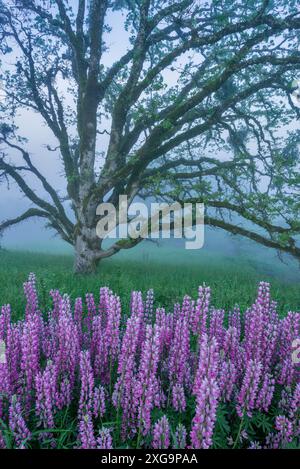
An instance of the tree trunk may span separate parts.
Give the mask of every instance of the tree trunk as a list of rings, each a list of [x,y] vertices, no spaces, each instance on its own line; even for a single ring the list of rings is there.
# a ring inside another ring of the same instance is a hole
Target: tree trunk
[[[76,236],[75,247],[74,245],[75,251],[74,272],[80,274],[94,273],[96,269],[99,262],[100,242],[99,238],[90,235],[89,230],[83,228],[81,232]]]

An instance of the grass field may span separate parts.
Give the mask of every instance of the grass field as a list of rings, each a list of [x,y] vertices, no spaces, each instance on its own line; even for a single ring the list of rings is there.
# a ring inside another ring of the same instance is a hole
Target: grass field
[[[30,272],[36,272],[38,282],[41,308],[45,310],[50,306],[49,289],[58,289],[63,293],[69,293],[73,299],[88,292],[95,293],[97,299],[100,286],[108,286],[121,297],[123,305],[128,307],[131,290],[139,290],[143,292],[152,287],[155,292],[156,306],[171,307],[176,301],[180,301],[185,294],[195,296],[199,285],[205,283],[212,288],[212,303],[215,307],[230,310],[238,303],[242,310],[251,305],[255,297],[258,281],[270,281],[272,285],[272,297],[278,302],[280,314],[284,314],[290,310],[300,310],[300,279],[298,275],[289,276],[289,269],[278,261],[275,268],[271,263],[255,262],[249,258],[235,258],[204,253],[197,257],[191,252],[173,249],[159,249],[153,246],[141,249],[103,261],[96,274],[88,276],[73,276],[72,271],[72,256],[18,251],[0,251],[0,304],[11,303],[15,318],[22,317],[25,303],[22,285]]]

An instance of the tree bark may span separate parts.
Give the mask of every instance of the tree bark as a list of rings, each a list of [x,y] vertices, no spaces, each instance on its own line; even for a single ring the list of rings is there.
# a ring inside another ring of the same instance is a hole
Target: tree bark
[[[88,228],[82,227],[81,231],[77,235],[75,239],[75,244],[74,248],[75,252],[74,268],[74,272],[78,274],[83,274],[94,273],[100,260],[99,258],[99,254],[101,247],[99,238],[93,233]]]

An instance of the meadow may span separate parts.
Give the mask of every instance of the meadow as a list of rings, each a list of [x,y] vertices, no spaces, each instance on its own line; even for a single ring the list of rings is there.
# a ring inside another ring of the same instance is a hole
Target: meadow
[[[15,318],[21,318],[24,311],[25,303],[22,286],[31,271],[36,274],[41,307],[45,310],[50,307],[49,290],[58,289],[63,293],[68,293],[73,300],[77,297],[84,297],[87,292],[98,295],[100,287],[107,286],[119,295],[124,306],[128,307],[130,299],[129,291],[138,290],[144,293],[151,287],[155,293],[156,306],[172,307],[174,302],[181,301],[184,295],[193,295],[199,285],[206,284],[212,288],[212,304],[217,308],[222,308],[228,311],[238,304],[242,311],[252,303],[256,293],[257,285],[261,280],[271,282],[271,295],[278,303],[278,314],[285,314],[290,310],[299,310],[300,302],[300,271],[294,270],[277,260],[276,262],[259,260],[257,255],[254,263],[252,256],[226,256],[219,253],[202,252],[200,257],[191,252],[175,249],[159,248],[151,245],[146,248],[136,249],[103,261],[94,275],[85,276],[73,275],[72,270],[73,259],[71,254],[55,254],[51,253],[15,250],[0,250],[0,304],[10,303]]]

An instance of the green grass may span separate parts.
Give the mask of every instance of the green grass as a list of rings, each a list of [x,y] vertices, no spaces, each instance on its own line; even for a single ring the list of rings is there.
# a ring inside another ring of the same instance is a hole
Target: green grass
[[[140,290],[144,292],[151,288],[155,289],[156,305],[171,308],[174,302],[181,301],[185,293],[196,297],[198,285],[205,283],[212,288],[212,302],[215,307],[224,308],[228,311],[238,303],[243,310],[252,304],[256,294],[257,284],[260,280],[270,281],[272,285],[272,297],[278,302],[280,314],[283,314],[290,310],[299,310],[300,300],[299,277],[295,276],[292,280],[287,281],[286,268],[279,263],[276,267],[246,258],[236,258],[202,253],[201,256],[174,249],[159,249],[151,246],[145,250],[141,250],[102,261],[96,274],[87,276],[74,276],[72,272],[72,256],[16,251],[0,251],[0,304],[11,303],[15,318],[22,318],[25,303],[22,286],[30,271],[37,274],[41,308],[46,311],[51,305],[49,294],[50,289],[58,289],[63,293],[69,293],[73,299],[88,292],[98,295],[100,286],[107,286],[120,295],[124,307],[128,308],[131,290]]]

